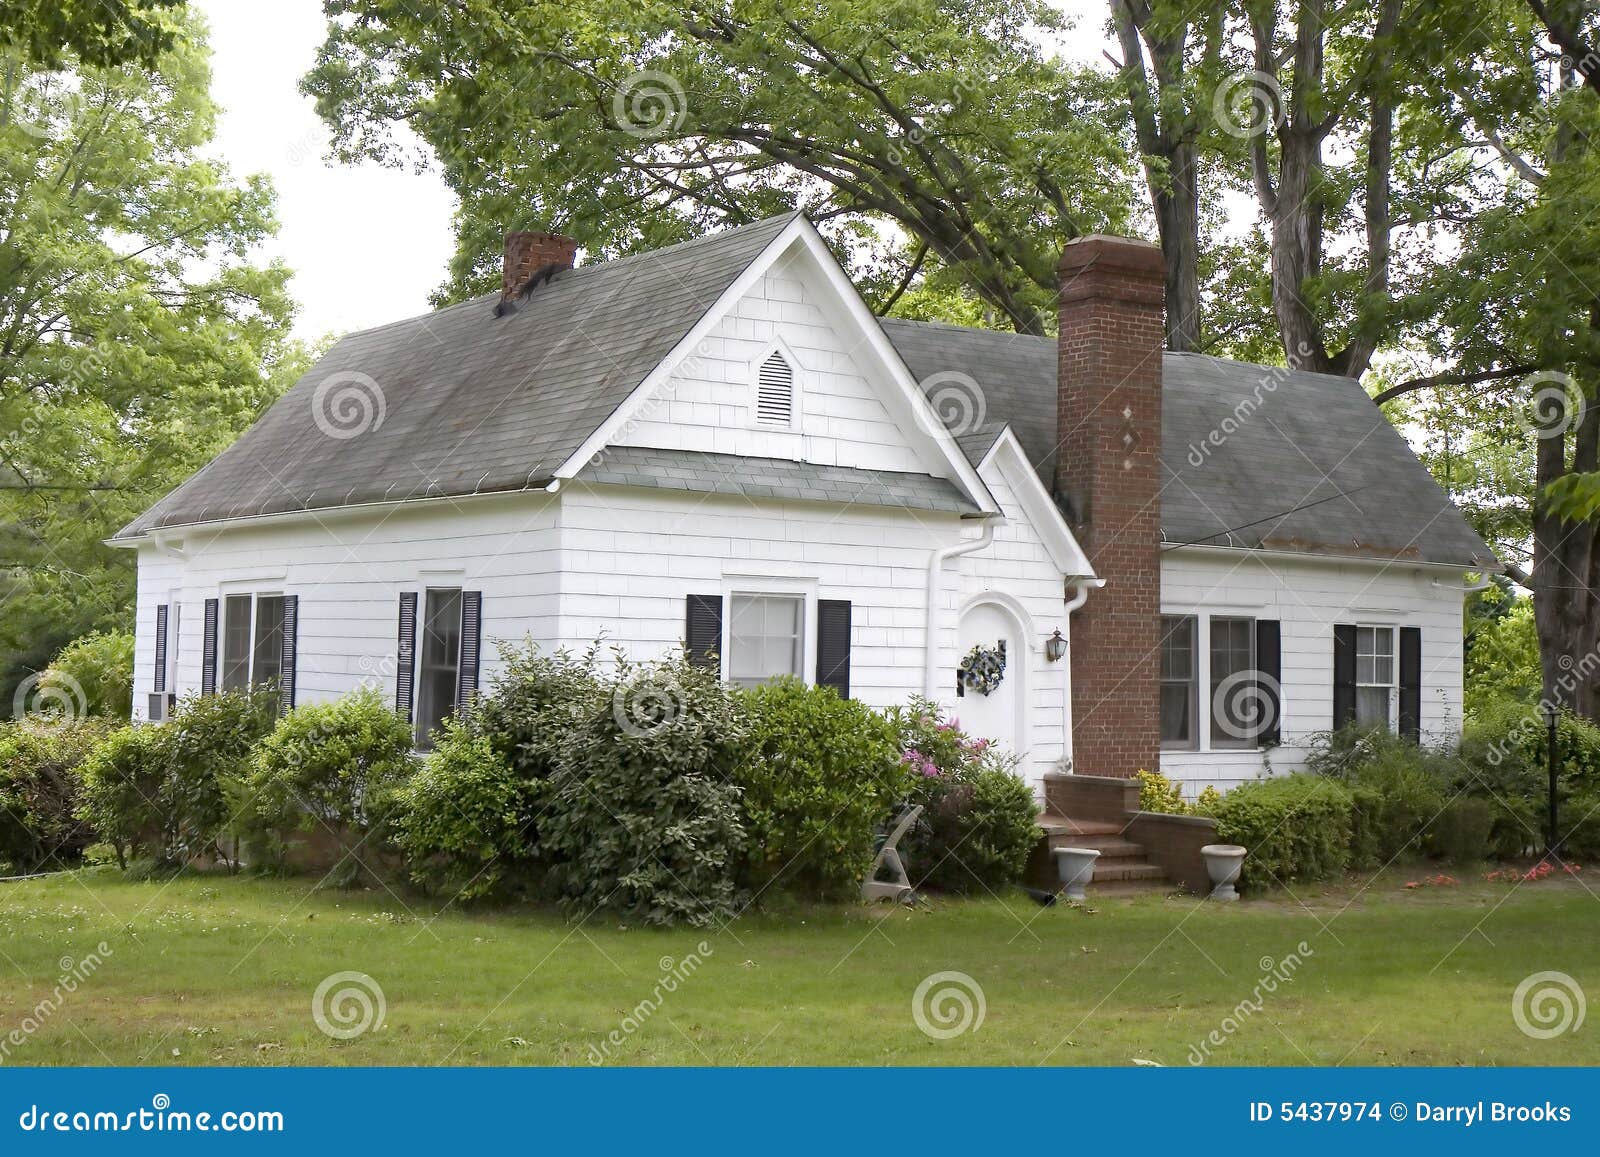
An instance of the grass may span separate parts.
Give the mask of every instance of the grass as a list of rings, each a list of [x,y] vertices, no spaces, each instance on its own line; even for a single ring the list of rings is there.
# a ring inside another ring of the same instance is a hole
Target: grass
[[[1396,876],[1226,906],[1157,898],[1100,903],[1096,912],[1038,908],[1020,893],[1001,900],[942,902],[920,911],[822,907],[747,918],[721,931],[653,931],[532,911],[441,912],[383,891],[309,891],[305,883],[208,875],[135,883],[103,868],[0,885],[0,1064],[587,1064],[614,1030],[610,1061],[625,1064],[1131,1064],[1136,1058],[1180,1066],[1213,1030],[1210,1064],[1600,1064],[1600,1025],[1537,1041],[1518,1031],[1511,1014],[1512,990],[1530,973],[1556,969],[1593,982],[1600,953],[1596,900],[1580,880],[1405,890]],[[383,1026],[350,1040],[333,1040],[313,1023],[312,994],[324,977],[347,970],[371,974],[387,1000]],[[912,995],[926,976],[943,970],[968,973],[984,991],[982,1026],[947,1040],[924,1035],[912,1017]],[[625,1018],[705,941],[701,965],[625,1032]],[[40,1016],[62,973],[103,943],[110,951],[90,976]],[[1257,985],[1304,942],[1307,947],[1293,979],[1267,994]],[[1238,1007],[1260,996],[1260,1012]]]

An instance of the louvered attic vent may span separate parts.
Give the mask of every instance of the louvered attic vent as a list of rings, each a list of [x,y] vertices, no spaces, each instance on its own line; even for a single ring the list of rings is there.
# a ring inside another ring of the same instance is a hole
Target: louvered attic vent
[[[761,364],[758,374],[756,411],[757,421],[761,424],[787,427],[792,424],[793,392],[793,370],[781,353],[775,351]]]

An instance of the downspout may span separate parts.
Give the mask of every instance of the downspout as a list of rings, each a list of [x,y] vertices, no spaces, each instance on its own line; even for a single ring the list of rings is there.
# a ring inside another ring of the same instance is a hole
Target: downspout
[[[1091,590],[1103,588],[1107,582],[1106,578],[1077,578],[1075,593],[1065,601],[1063,618],[1067,629],[1068,652],[1064,659],[1063,736],[1064,762],[1070,766],[1073,758],[1073,726],[1071,684],[1071,626],[1070,621],[1072,613],[1083,606]]]
[[[951,546],[937,549],[931,553],[927,569],[926,592],[924,694],[930,698],[936,698],[937,664],[937,592],[941,570],[945,563],[952,558],[983,550],[992,544],[996,528],[1003,519],[983,514],[984,521],[978,539],[964,540]]]

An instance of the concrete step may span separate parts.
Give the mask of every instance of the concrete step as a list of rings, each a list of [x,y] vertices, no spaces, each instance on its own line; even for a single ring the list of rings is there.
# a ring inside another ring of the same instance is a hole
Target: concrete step
[[[1101,852],[1101,861],[1130,857],[1143,858],[1145,849],[1142,845],[1115,835],[1082,835],[1063,834],[1050,837],[1051,850],[1059,848],[1079,848],[1095,850]]]
[[[1097,862],[1091,884],[1132,880],[1165,880],[1165,875],[1161,868],[1140,860],[1117,860],[1107,861],[1103,860]]]

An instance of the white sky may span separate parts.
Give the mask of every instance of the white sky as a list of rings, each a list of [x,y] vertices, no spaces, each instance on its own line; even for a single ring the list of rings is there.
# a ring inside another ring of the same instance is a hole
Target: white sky
[[[436,173],[337,164],[328,160],[329,137],[310,100],[298,93],[298,80],[312,65],[326,26],[319,0],[277,0],[265,7],[233,0],[193,0],[210,24],[213,54],[213,96],[223,110],[214,149],[237,175],[268,173],[278,194],[279,234],[265,248],[266,255],[283,258],[295,274],[290,289],[300,306],[294,332],[306,339],[373,326],[427,311],[427,295],[443,281],[453,246],[450,224],[456,201]],[[1077,29],[1058,46],[1067,57],[1083,61],[1100,60],[1106,11],[1104,0],[1057,0],[1062,9],[1077,19]]]

